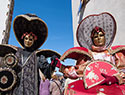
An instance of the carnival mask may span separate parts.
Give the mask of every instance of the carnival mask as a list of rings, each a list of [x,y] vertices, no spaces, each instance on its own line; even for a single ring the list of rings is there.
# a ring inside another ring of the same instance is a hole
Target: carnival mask
[[[93,44],[96,46],[104,46],[105,44],[105,33],[103,29],[97,26],[92,30],[92,32],[91,36]]]
[[[105,44],[105,34],[102,32],[95,32],[93,36],[93,42],[95,46],[104,46]]]
[[[34,37],[31,35],[26,35],[24,38],[24,43],[25,47],[29,47],[28,48],[32,46],[34,43]]]

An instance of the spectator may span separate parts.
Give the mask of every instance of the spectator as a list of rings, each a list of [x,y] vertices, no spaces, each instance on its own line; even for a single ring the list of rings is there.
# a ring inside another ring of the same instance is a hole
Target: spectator
[[[52,76],[52,80],[50,82],[50,94],[53,95],[63,95],[62,90],[61,92],[62,87],[61,86],[61,82],[59,80],[58,76],[54,73]]]

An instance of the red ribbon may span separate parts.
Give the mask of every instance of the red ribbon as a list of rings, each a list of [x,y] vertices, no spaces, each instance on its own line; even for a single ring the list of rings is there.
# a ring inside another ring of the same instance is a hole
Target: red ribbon
[[[31,36],[33,36],[35,41],[36,39],[37,41],[37,37],[34,33],[30,32],[29,35],[26,31],[26,33],[24,33],[21,37],[22,40],[26,35]]]

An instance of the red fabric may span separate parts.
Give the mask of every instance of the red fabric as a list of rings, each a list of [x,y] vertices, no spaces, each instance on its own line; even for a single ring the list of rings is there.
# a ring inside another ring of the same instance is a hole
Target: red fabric
[[[56,67],[61,68],[61,64],[62,65],[59,59],[57,58],[53,59],[55,60],[51,60],[51,65],[55,64],[53,63],[56,62]]]
[[[92,45],[92,51],[96,52],[94,51],[98,52],[106,50],[106,47],[102,46],[103,47],[99,47]]]
[[[81,50],[87,52],[88,52],[88,49],[83,47],[72,47],[74,48],[70,48],[68,51],[76,49]]]
[[[84,78],[85,88],[89,88],[99,84],[105,79],[101,74],[102,73],[109,74],[107,75],[111,76],[119,72],[118,71],[115,67],[113,67],[115,66],[105,61],[95,61],[90,63],[89,63],[85,69],[84,73],[83,73],[85,77]]]
[[[106,79],[99,84],[104,85],[102,84],[110,85],[116,83],[118,83],[118,79],[114,76],[109,76],[103,73],[100,74]]]
[[[64,53],[60,59],[64,57],[66,57],[63,59],[70,58],[77,60],[81,57],[82,57],[87,54],[90,55],[88,49],[83,47],[75,47],[71,48]]]
[[[125,56],[125,45],[119,45],[115,46],[111,47],[111,48],[114,52],[115,53],[120,52],[124,54]]]
[[[125,45],[118,45],[116,46],[112,46],[111,49],[114,50],[121,47],[121,48],[124,47],[125,47]]]
[[[56,60],[57,62],[56,67],[61,68],[62,65],[59,59],[57,57]]]
[[[52,60],[51,63],[52,66],[54,64],[54,60]]]
[[[73,82],[68,85],[67,94],[68,95],[96,95],[100,92],[106,95],[125,95],[125,85],[121,85],[113,84],[109,86],[105,85],[98,85],[93,87],[89,89],[85,89],[84,87],[83,80],[80,80]],[[101,95],[100,93],[99,95]]]

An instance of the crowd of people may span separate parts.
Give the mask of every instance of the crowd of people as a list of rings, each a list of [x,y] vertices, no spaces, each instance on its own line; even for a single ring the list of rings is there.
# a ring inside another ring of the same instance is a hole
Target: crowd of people
[[[40,88],[41,89],[39,89],[41,93],[39,94],[42,95],[65,95],[63,94],[64,92],[64,87],[65,79],[63,75],[62,74],[58,74],[54,72],[52,75],[51,79],[46,79],[42,74],[41,78],[42,77],[41,81],[40,85],[41,83]]]

